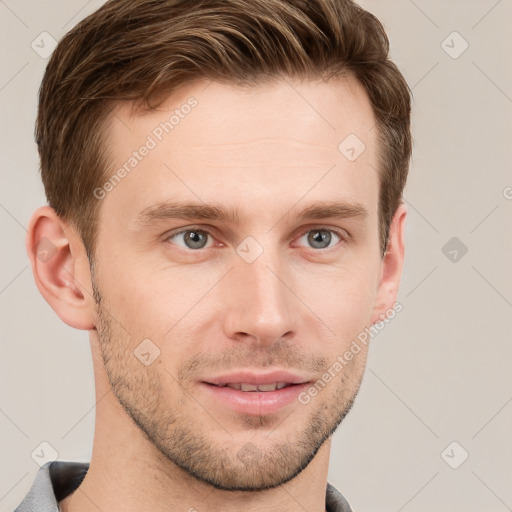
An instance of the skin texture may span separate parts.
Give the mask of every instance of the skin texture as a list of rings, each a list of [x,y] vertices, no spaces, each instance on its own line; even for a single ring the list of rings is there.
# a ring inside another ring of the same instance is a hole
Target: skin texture
[[[351,76],[329,82],[284,80],[245,88],[205,82],[191,83],[171,96],[156,112],[140,112],[125,104],[116,106],[106,131],[113,172],[122,166],[172,112],[194,98],[198,103],[103,197],[93,274],[77,231],[57,217],[51,207],[38,208],[30,222],[27,246],[38,288],[62,320],[71,326],[89,331],[97,396],[95,437],[90,469],[81,486],[60,504],[64,511],[257,510],[324,510],[331,435],[352,405],[365,370],[366,346],[306,405],[296,401],[270,414],[241,414],[215,400],[202,383],[212,377],[243,368],[262,373],[272,370],[289,370],[314,383],[327,371],[363,329],[380,320],[395,304],[403,261],[403,231],[406,212],[403,204],[394,215],[387,254],[380,254],[378,232],[378,190],[376,131],[371,107],[363,89]],[[212,204],[239,209],[239,219],[156,219],[141,224],[137,215],[164,201]],[[346,218],[298,219],[296,213],[312,203],[331,201],[361,206],[367,214]],[[351,132],[364,142],[366,150],[352,163],[337,148]],[[250,264],[236,250],[250,235],[263,252]],[[155,360],[147,366],[134,355],[142,341],[149,339]],[[36,254],[45,236],[57,247],[55,255],[45,263]],[[186,230],[203,232],[206,247],[198,249],[187,247]],[[319,230],[327,239],[327,249],[315,246]]]

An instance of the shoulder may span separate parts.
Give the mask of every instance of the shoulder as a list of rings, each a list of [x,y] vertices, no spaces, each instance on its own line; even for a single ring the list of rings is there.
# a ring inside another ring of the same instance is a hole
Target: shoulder
[[[50,461],[41,466],[28,493],[14,512],[58,512],[58,502],[75,490],[80,484],[85,476],[89,467],[88,463],[81,462],[61,461]]]
[[[327,483],[326,498],[326,508],[327,512],[352,512],[352,510],[346,499],[344,497],[331,483]]]

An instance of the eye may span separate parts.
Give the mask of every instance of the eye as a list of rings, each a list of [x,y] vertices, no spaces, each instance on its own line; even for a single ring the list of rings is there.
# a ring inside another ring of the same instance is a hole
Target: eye
[[[184,249],[196,251],[210,247],[215,244],[212,236],[207,230],[196,228],[190,228],[169,235],[165,238],[165,242],[181,247]],[[299,238],[299,245],[303,245],[305,238],[305,243],[311,248],[320,250],[332,248],[338,243],[347,239],[342,234],[335,230],[323,228],[316,228],[308,231]]]
[[[337,241],[338,242],[344,239],[338,232],[328,229],[314,229],[309,231],[300,237],[298,241],[305,239],[307,244],[311,247],[315,249],[326,249],[336,245]],[[332,246],[330,242],[334,242]]]
[[[202,249],[207,247],[208,239],[209,237],[211,240],[211,235],[207,231],[198,229],[192,229],[194,228],[185,230],[172,234],[166,238],[165,242],[170,242],[175,244],[186,249],[190,249],[195,250]]]

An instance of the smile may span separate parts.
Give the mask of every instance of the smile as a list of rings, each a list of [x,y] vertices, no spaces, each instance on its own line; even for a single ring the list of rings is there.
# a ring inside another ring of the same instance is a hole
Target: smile
[[[250,383],[238,383],[234,382],[232,383],[228,383],[221,385],[216,385],[219,387],[226,387],[247,392],[261,391],[266,392],[278,390],[293,385],[292,383],[280,382],[264,384],[255,385]]]

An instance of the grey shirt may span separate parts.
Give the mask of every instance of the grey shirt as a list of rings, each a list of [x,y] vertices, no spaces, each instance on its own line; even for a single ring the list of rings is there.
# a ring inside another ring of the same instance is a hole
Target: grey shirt
[[[21,503],[13,512],[59,512],[58,503],[60,501],[77,489],[88,471],[89,463],[64,461],[50,461],[43,465],[38,472],[30,490]],[[326,512],[351,512],[351,508],[345,499],[331,484],[327,482],[326,497]]]

